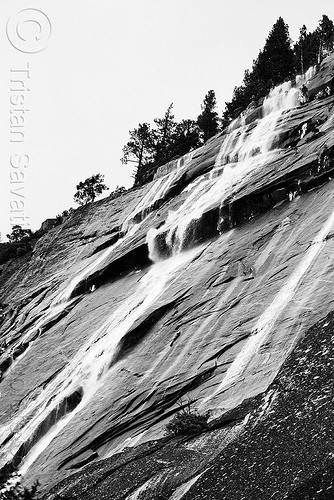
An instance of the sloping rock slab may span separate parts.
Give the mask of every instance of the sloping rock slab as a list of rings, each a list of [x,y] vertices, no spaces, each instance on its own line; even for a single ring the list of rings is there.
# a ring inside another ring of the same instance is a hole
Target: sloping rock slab
[[[208,432],[192,438],[168,438],[147,443],[91,465],[62,482],[45,496],[45,500],[53,500],[58,493],[88,500],[99,499],[171,499],[182,498],[186,500],[234,500],[332,499],[334,490],[334,452],[334,432],[332,424],[333,404],[332,365],[334,358],[334,311],[313,326],[307,333],[285,363],[275,380],[264,394],[246,402],[221,420],[213,421]]]

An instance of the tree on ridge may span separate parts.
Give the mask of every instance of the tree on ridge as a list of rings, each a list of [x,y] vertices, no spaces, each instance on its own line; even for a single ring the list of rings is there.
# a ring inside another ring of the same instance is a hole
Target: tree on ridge
[[[104,184],[104,175],[99,173],[91,176],[84,181],[79,183],[76,187],[77,191],[74,196],[74,201],[80,205],[86,205],[89,203],[93,203],[97,195],[101,195],[103,191],[110,189]]]
[[[209,90],[205,97],[202,106],[201,104],[202,113],[198,116],[197,120],[197,124],[201,131],[201,137],[204,144],[209,138],[214,136],[218,131],[218,127],[219,121],[218,114],[215,110],[217,106],[216,98],[214,90]]]
[[[123,157],[121,160],[123,164],[127,164],[128,162],[132,162],[136,163],[136,168],[141,169],[143,165],[147,163],[152,160],[153,156],[153,137],[151,129],[149,123],[144,123],[137,125],[139,126],[132,131],[129,131],[130,139],[127,144],[123,148]]]
[[[225,104],[224,120],[230,120],[239,112],[247,107],[252,100],[257,101],[267,95],[272,88],[292,78],[295,73],[295,56],[291,44],[288,26],[284,21],[282,17],[280,17],[273,26],[267,38],[263,50],[259,52],[257,59],[253,61],[252,71],[245,71],[244,78],[242,85],[234,89],[232,101]]]

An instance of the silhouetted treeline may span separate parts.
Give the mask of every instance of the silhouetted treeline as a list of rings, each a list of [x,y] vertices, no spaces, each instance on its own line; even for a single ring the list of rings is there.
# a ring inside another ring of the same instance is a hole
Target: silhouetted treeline
[[[197,120],[185,119],[178,123],[174,120],[174,116],[172,112],[173,104],[170,105],[162,118],[154,118],[155,127],[153,128],[147,123],[140,123],[137,128],[129,132],[131,138],[123,148],[123,163],[133,162],[136,166],[135,177],[135,185],[140,185],[153,179],[154,174],[158,167],[195,149],[201,145],[209,138],[217,133],[219,126],[219,121],[218,114],[215,110],[217,105],[214,91],[210,90],[206,96],[201,107],[202,111]]]
[[[300,30],[299,40],[293,45],[289,35],[289,28],[281,16],[274,24],[266,40],[264,47],[253,62],[252,69],[244,71],[244,78],[242,84],[234,88],[232,100],[225,103],[225,109],[221,120],[216,112],[217,104],[214,90],[208,91],[201,106],[201,112],[197,120],[185,119],[177,123],[172,112],[173,104],[170,105],[162,118],[155,118],[153,128],[147,123],[140,123],[137,128],[129,132],[130,136],[129,140],[123,149],[122,163],[133,162],[135,166],[134,179],[134,185],[141,185],[152,180],[158,167],[199,147],[225,127],[252,103],[259,104],[271,89],[285,81],[290,80],[297,74],[304,73],[309,67],[320,63],[323,58],[333,51],[334,43],[334,26],[332,21],[324,14],[317,28],[312,32],[308,32],[304,24]]]
[[[242,84],[234,88],[232,100],[226,104],[223,116],[225,123],[231,120],[249,105],[253,101],[258,101],[269,93],[271,89],[298,74],[304,73],[309,67],[317,64],[333,50],[334,40],[334,26],[332,21],[324,14],[318,26],[313,32],[308,32],[305,24],[300,30],[300,36],[297,42],[292,47],[288,26],[281,17],[277,20],[269,34],[264,47],[259,53],[258,57],[253,62],[252,70],[246,70]]]

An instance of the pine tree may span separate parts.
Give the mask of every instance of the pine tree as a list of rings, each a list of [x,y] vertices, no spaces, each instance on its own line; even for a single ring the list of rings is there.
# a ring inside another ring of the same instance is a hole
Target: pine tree
[[[323,58],[329,53],[333,51],[334,43],[334,26],[333,22],[329,19],[327,15],[323,15],[323,16],[319,23],[319,52],[318,63],[320,63]]]
[[[284,21],[282,17],[279,17],[269,34],[264,47],[263,51],[261,51],[255,64],[253,71],[259,81],[264,83],[264,89],[267,93],[272,88],[292,78],[295,73],[294,60],[294,53],[291,47],[291,43],[288,26]]]
[[[223,116],[226,121],[231,120],[237,112],[244,110],[249,105],[252,100],[256,101],[265,96],[274,87],[292,78],[295,73],[295,57],[294,52],[291,47],[291,41],[289,35],[288,25],[284,21],[281,16],[274,25],[267,38],[263,50],[259,52],[257,59],[253,61],[252,71],[245,71],[244,78],[242,85],[234,89],[232,101],[226,104],[225,112]]]
[[[104,174],[96,174],[88,178],[84,181],[79,183],[76,187],[77,191],[74,196],[74,201],[81,205],[86,205],[94,202],[96,196],[100,195],[105,190],[109,189],[104,183]]]
[[[306,50],[308,35],[306,25],[303,25],[300,29],[300,35],[298,41],[294,46],[295,57],[296,57],[295,65],[298,73],[303,74],[304,74],[307,68],[305,66],[305,60],[307,56],[307,48]]]
[[[174,120],[174,116],[172,113],[173,103],[171,103],[166,112],[163,118],[155,118],[154,123],[156,124],[156,128],[154,132],[154,151],[154,159],[157,165],[159,166],[169,161],[171,156],[171,148],[173,140],[173,136],[175,132],[176,124]]]
[[[320,32],[319,27],[312,33],[307,32],[307,28],[304,24],[300,30],[300,35],[298,40],[294,47],[296,72],[299,74],[305,73],[308,69],[308,68],[317,64],[320,52]]]
[[[122,163],[134,162],[137,166],[134,176],[135,180],[134,185],[141,185],[152,180],[158,167],[168,162],[185,154],[199,146],[199,130],[195,121],[191,120],[183,120],[179,123],[176,123],[172,111],[173,104],[171,104],[162,118],[154,118],[156,129],[151,129],[149,124],[145,123],[141,124],[134,130],[129,132],[130,136],[130,140],[123,148],[123,154]]]
[[[131,131],[129,131],[130,139],[127,144],[123,148],[123,157],[121,160],[123,164],[127,164],[128,162],[132,162],[136,163],[137,169],[140,169],[145,165],[151,161],[152,161],[153,149],[153,136],[152,132],[148,123],[138,124],[138,127]]]
[[[198,116],[197,120],[197,124],[201,132],[202,140],[204,144],[206,141],[217,133],[219,121],[218,114],[215,110],[217,104],[214,90],[209,90],[205,97],[202,106],[201,104],[202,113]]]
[[[334,25],[327,15],[323,15],[316,30],[312,32],[307,32],[307,28],[304,24],[300,30],[300,35],[298,41],[294,46],[295,58],[295,62],[297,73],[305,73],[309,67],[319,64],[323,58],[333,51],[334,47]]]
[[[182,156],[192,150],[196,149],[200,144],[200,132],[199,128],[194,120],[189,119],[185,119],[176,125],[172,140],[172,155],[178,157]]]

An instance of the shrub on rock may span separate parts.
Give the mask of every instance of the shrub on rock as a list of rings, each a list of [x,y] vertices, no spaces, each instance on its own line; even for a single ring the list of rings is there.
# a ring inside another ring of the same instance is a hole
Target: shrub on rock
[[[21,242],[22,241],[28,241],[31,237],[33,232],[29,229],[24,229],[19,225],[14,225],[11,234],[6,235],[8,239],[11,243]]]
[[[190,409],[190,403],[187,403],[187,405],[171,419],[168,423],[165,428],[165,434],[168,436],[187,435],[191,435],[200,433],[204,431],[208,428],[208,422],[209,414],[208,412],[201,414],[194,410]]]

